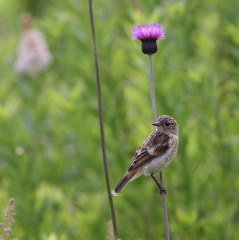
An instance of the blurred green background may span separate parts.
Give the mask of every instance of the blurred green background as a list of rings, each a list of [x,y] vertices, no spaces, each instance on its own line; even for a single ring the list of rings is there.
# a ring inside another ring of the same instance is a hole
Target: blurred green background
[[[107,0],[94,2],[94,11],[102,88],[106,142],[111,184],[112,189],[123,175],[135,151],[153,129],[152,120],[147,56],[141,53],[141,41],[132,40],[130,29],[138,23],[161,22],[167,31],[166,39],[158,41],[159,52],[153,56],[155,75],[157,115],[168,114],[176,119],[180,128],[180,143],[178,155],[173,162],[164,172],[170,228],[172,240],[212,239],[223,240],[239,239],[239,125],[238,121],[239,115],[239,3],[235,0],[180,0],[176,1]],[[11,237],[30,240],[105,239],[107,232],[107,223],[111,218],[106,191],[100,144],[98,110],[91,34],[87,1],[67,0],[32,1],[0,0],[0,63],[0,222],[4,221],[4,216],[10,196],[16,199],[16,222],[13,226]],[[158,192],[156,184],[149,178],[141,177],[128,185],[123,191],[123,197],[114,198],[118,226],[119,238],[125,240],[153,240],[165,238],[161,197],[157,196]],[[26,11],[34,15],[34,26],[44,34],[55,61],[48,70],[36,77],[29,78],[17,74],[14,69],[17,56],[16,49],[22,35],[21,15]]]

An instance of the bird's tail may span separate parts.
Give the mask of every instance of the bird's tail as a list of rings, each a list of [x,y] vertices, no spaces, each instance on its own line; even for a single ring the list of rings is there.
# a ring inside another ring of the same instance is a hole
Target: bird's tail
[[[130,181],[134,179],[131,179],[135,176],[136,172],[134,171],[129,171],[131,172],[127,172],[124,176],[116,186],[114,189],[114,193],[116,194],[120,192],[128,183]]]

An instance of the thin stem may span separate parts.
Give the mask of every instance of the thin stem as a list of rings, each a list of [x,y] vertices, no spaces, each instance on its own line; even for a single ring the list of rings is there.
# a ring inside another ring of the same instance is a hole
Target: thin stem
[[[154,55],[148,55],[149,57],[150,75],[151,96],[151,100],[153,117],[153,118],[155,122],[157,117],[156,110],[155,95],[154,78],[153,66],[152,57]],[[161,196],[162,194],[162,202],[164,214],[164,222],[165,228],[166,240],[170,240],[169,228],[168,219],[167,207],[166,200],[166,196],[164,192],[162,190]],[[163,189],[164,188],[164,184],[162,172],[160,172],[160,185]]]
[[[164,222],[165,228],[166,240],[170,240],[169,225],[168,220],[167,205],[166,200],[166,196],[164,192],[161,193],[162,197],[162,201],[164,213]],[[160,173],[160,184],[162,187],[163,188],[164,188],[164,184],[163,175],[161,171]]]
[[[94,17],[93,13],[92,0],[88,0],[89,8],[90,19],[92,34],[93,41],[94,57],[96,79],[97,86],[98,100],[99,117],[100,129],[101,141],[102,153],[104,170],[106,183],[107,190],[111,213],[113,226],[114,235],[115,239],[118,239],[117,226],[116,222],[116,218],[113,201],[111,193],[110,182],[109,178],[107,161],[106,152],[105,142],[104,125],[103,118],[102,103],[101,88],[101,84],[99,70],[98,57],[97,53],[96,40],[94,22]]]
[[[151,102],[152,106],[153,120],[156,121],[157,117],[156,110],[155,95],[154,77],[153,65],[152,60],[152,56],[154,55],[148,55],[149,57],[150,74],[150,79],[151,95]]]

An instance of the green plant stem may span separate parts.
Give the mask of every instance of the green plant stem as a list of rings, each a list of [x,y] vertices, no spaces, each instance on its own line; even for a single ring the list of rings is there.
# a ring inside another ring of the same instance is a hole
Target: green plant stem
[[[149,56],[149,60],[150,74],[150,80],[151,94],[151,98],[152,110],[153,118],[154,122],[155,122],[157,118],[156,109],[155,93],[154,78],[154,74],[153,67],[152,56],[154,55],[147,55]]]
[[[156,121],[157,115],[156,111],[155,94],[154,77],[153,65],[152,56],[154,55],[148,55],[149,57],[150,76],[151,96],[151,100],[153,117],[154,121]],[[165,228],[166,240],[170,240],[169,228],[168,219],[167,207],[166,200],[166,196],[164,192],[161,193],[162,197],[162,202],[164,214],[164,224]],[[160,173],[160,183],[161,187],[164,187],[163,175],[161,171]]]
[[[89,8],[90,19],[92,34],[93,41],[94,57],[95,69],[97,86],[98,98],[99,119],[100,127],[102,153],[104,170],[106,183],[107,190],[111,213],[113,226],[114,235],[115,239],[118,239],[117,226],[116,222],[116,218],[113,201],[111,193],[110,182],[109,178],[107,161],[106,152],[105,142],[104,125],[103,118],[102,103],[101,88],[101,84],[99,70],[98,57],[97,53],[96,40],[94,22],[93,9],[92,4],[92,0],[88,0]]]
[[[165,228],[166,240],[170,240],[169,225],[168,220],[167,205],[166,201],[166,197],[165,193],[162,192],[162,201],[164,213],[164,222]],[[162,172],[160,172],[160,184],[164,189],[164,183],[163,176]]]

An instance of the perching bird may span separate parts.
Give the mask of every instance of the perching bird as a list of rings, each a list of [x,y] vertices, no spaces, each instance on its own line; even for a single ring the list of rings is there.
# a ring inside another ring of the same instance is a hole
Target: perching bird
[[[156,183],[160,189],[160,193],[162,192],[166,193],[165,189],[161,187],[157,181],[154,176],[159,173],[171,163],[177,152],[178,146],[178,126],[176,121],[171,117],[167,115],[162,115],[157,118],[156,122],[151,125],[156,126],[156,130],[152,132],[149,136],[138,149],[132,159],[125,175],[116,186],[112,192],[112,195],[116,195],[131,181],[137,178],[142,175],[150,175]]]

